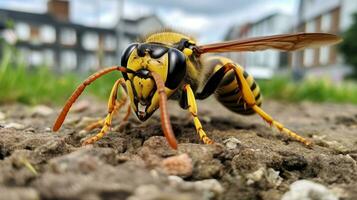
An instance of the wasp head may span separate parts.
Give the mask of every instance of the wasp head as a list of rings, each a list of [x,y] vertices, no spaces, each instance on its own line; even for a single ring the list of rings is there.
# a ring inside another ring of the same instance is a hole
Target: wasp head
[[[157,43],[145,43],[137,44],[137,43],[129,46],[124,52],[122,56],[121,65],[135,72],[136,73],[124,74],[123,75],[126,81],[127,91],[131,101],[131,105],[137,116],[142,121],[146,120],[159,108],[159,95],[155,83],[151,74],[153,72],[158,73],[165,84],[165,90],[167,97],[170,97],[180,85],[186,74],[186,57],[180,50]]]

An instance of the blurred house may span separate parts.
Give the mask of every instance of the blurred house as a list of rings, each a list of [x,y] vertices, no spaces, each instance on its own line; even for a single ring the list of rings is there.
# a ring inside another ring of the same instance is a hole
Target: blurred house
[[[275,72],[281,68],[288,66],[288,57],[287,53],[273,50],[269,50],[265,51],[250,52],[238,53],[234,52],[227,55],[241,65],[245,67],[247,71],[255,77],[259,79],[267,79],[272,77]],[[226,36],[225,40],[230,40],[248,38],[260,36],[264,36],[285,33],[289,31],[291,27],[291,16],[277,12],[268,15],[256,21],[254,21],[240,25],[235,26],[231,28]]]
[[[357,12],[357,1],[347,0],[300,0],[298,11],[298,17],[296,25],[296,31],[303,32],[326,32],[336,34],[340,34],[346,30],[352,23],[352,14]],[[317,49],[309,49],[299,52],[293,54],[291,61],[292,69],[305,71],[306,76],[330,77],[334,80],[341,80],[350,71],[349,67],[345,65],[341,55],[339,55],[336,46],[332,46],[328,47],[324,47]]]
[[[96,27],[91,27],[71,22],[69,14],[70,6],[70,2],[65,0],[49,0],[47,6],[48,8],[46,13],[32,13],[0,9],[0,20],[11,20],[14,25],[14,29],[18,40],[16,45],[24,59],[32,66],[46,65],[60,71],[76,70],[85,71],[98,68],[100,66],[107,66],[119,64],[120,58],[120,52],[126,44],[132,42],[134,38],[142,36],[142,30],[146,27],[157,29],[162,28],[162,23],[154,16],[143,17],[133,20],[129,20],[123,19],[117,27],[108,28]]]
[[[138,18],[134,19],[125,19],[120,21],[117,27],[117,31],[119,34],[119,54],[128,47],[128,45],[134,41],[138,41],[136,40],[141,39],[147,35],[148,34],[156,31],[161,30],[165,27],[162,21],[155,15],[149,15],[147,16],[142,16]]]

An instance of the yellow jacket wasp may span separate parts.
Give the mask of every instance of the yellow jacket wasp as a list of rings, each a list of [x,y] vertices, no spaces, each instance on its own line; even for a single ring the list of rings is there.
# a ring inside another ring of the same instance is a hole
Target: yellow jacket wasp
[[[339,43],[341,39],[335,35],[324,33],[303,33],[278,35],[230,41],[199,46],[191,37],[175,32],[165,31],[149,35],[142,43],[131,44],[124,52],[121,59],[121,66],[115,66],[98,71],[86,79],[73,93],[63,108],[52,129],[56,132],[61,126],[70,108],[86,87],[101,76],[114,71],[121,71],[123,78],[118,79],[113,86],[108,103],[108,115],[100,122],[102,129],[98,134],[86,140],[83,144],[90,144],[102,138],[108,131],[111,125],[113,114],[120,110],[128,95],[132,109],[140,121],[146,121],[159,107],[163,132],[168,142],[172,148],[177,149],[177,142],[172,130],[167,107],[167,98],[173,98],[178,100],[180,105],[183,109],[188,109],[193,117],[195,127],[200,139],[206,144],[214,143],[204,132],[197,114],[196,99],[202,100],[214,93],[218,101],[233,112],[246,115],[256,113],[264,120],[285,134],[309,146],[311,142],[286,128],[261,109],[262,97],[258,84],[241,66],[226,58],[218,56],[205,57],[201,54],[210,53],[235,52],[246,51],[259,51],[269,49],[288,51],[300,50],[306,48],[311,48]],[[117,94],[119,87],[123,88],[124,95],[117,99]],[[208,77],[203,85],[201,79]],[[197,91],[201,84],[203,89],[199,92]],[[204,69],[208,69],[208,74],[204,73]],[[125,119],[129,116],[130,108]]]

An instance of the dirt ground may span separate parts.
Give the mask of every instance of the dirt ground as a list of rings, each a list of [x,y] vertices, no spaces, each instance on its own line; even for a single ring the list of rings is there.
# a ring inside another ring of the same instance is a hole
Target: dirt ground
[[[53,133],[50,129],[59,110],[41,106],[32,107],[16,104],[0,106],[0,199],[84,199],[88,200],[105,199],[151,200],[156,199],[188,200],[213,199],[305,199],[357,199],[357,106],[306,102],[297,104],[269,101],[263,103],[263,108],[287,127],[312,140],[315,144],[312,148],[308,148],[298,142],[294,141],[271,128],[257,116],[242,116],[231,113],[212,99],[198,103],[200,119],[206,132],[217,143],[213,145],[205,145],[200,142],[188,113],[177,106],[175,101],[169,104],[173,129],[179,142],[179,147],[177,151],[170,148],[162,134],[160,122],[157,113],[147,123],[139,123],[132,114],[128,124],[118,127],[124,112],[115,117],[113,129],[101,140],[93,145],[81,147],[81,142],[86,138],[96,133],[99,129],[88,132],[81,131],[86,124],[106,114],[106,103],[86,99],[78,102],[67,118],[59,133]]]

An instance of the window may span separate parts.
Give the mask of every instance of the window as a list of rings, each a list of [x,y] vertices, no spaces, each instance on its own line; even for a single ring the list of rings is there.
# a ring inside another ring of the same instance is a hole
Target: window
[[[30,38],[30,28],[29,24],[28,24],[21,22],[17,22],[19,23],[16,23],[15,27],[15,31],[17,36],[19,40],[29,40]]]
[[[53,67],[55,63],[55,57],[54,53],[51,49],[47,49],[43,51],[44,59],[44,63],[42,63],[49,67]]]
[[[64,70],[72,70],[76,68],[77,62],[77,56],[75,52],[70,50],[66,50],[61,53],[61,68]]]
[[[325,47],[321,47],[320,50],[320,59],[319,61],[321,65],[325,65],[329,63],[330,47],[326,46]]]
[[[61,44],[66,45],[75,45],[76,43],[76,31],[74,29],[68,28],[64,28],[63,30],[62,28],[60,35],[61,33]]]
[[[40,27],[40,35],[42,42],[47,43],[54,43],[56,40],[56,33],[55,28],[49,25],[44,25]]]
[[[106,57],[105,55],[104,64],[106,66],[111,66],[116,64],[116,57],[114,56],[107,55]]]
[[[306,23],[306,27],[305,31],[308,32],[315,32],[316,27],[315,22],[316,21],[312,20]]]
[[[88,53],[87,55],[86,53],[84,60],[83,58],[81,65],[82,63],[81,70],[85,71],[96,70],[97,70],[99,62],[95,54]]]
[[[95,32],[91,32],[89,33],[85,33],[83,37],[82,44],[85,49],[90,50],[94,50],[98,49],[99,39],[99,38],[98,34],[94,33]]]
[[[315,50],[313,49],[306,49],[304,52],[304,58],[303,62],[305,67],[311,67],[313,65],[314,61],[314,54]]]
[[[332,18],[330,13],[326,13],[328,14],[323,15],[321,19],[321,31],[325,32],[329,32],[331,30]]]
[[[20,47],[18,48],[19,52],[19,57],[16,58],[21,61],[22,62],[23,62],[27,65],[29,63],[30,63],[31,52],[28,48],[22,47]]]
[[[115,50],[116,48],[117,43],[116,39],[117,38],[112,35],[105,35],[104,38],[104,48],[107,50]]]
[[[33,52],[32,50],[30,57],[31,55],[30,60],[30,64],[34,66],[38,66],[42,64],[43,64],[43,54],[39,51],[34,50]]]

